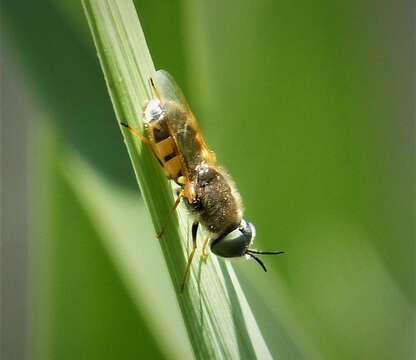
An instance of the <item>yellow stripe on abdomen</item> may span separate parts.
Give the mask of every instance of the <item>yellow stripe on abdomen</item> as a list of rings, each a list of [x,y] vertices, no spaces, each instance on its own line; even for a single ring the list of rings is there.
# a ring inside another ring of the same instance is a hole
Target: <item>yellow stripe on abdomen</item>
[[[182,171],[182,164],[179,156],[177,154],[176,156],[163,163],[163,167],[164,167],[166,171],[173,180],[175,180],[181,175]]]
[[[169,156],[176,155],[176,147],[174,141],[171,136],[155,144],[155,149],[157,153],[157,155],[162,162],[165,158]]]

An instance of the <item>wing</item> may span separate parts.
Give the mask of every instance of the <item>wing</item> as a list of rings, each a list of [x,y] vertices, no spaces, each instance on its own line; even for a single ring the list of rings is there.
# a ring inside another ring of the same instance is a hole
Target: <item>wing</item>
[[[182,156],[189,173],[198,165],[202,163],[215,164],[215,154],[209,149],[201,132],[194,116],[182,92],[171,75],[163,70],[157,71],[152,79],[152,84],[154,87],[155,96],[161,101],[166,113],[166,119],[171,133],[177,145],[178,149]]]
[[[189,109],[189,107],[183,94],[174,79],[167,71],[163,70],[157,70],[154,75],[152,79],[153,83],[155,87],[156,95],[160,100],[169,101],[173,101],[183,105]]]

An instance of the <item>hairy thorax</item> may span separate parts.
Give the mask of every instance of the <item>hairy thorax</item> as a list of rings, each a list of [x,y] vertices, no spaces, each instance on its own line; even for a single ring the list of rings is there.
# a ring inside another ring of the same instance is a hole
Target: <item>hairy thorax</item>
[[[240,224],[242,216],[240,196],[234,186],[233,182],[225,172],[219,167],[206,164],[201,164],[195,168],[191,175],[191,179],[195,194],[193,203],[186,202],[189,208],[206,229],[212,233],[219,235],[234,229]]]

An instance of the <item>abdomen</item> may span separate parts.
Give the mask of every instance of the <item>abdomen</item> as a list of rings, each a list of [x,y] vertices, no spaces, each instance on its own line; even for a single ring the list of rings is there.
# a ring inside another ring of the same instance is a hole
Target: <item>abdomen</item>
[[[169,131],[165,118],[158,120],[152,120],[146,124],[154,152],[165,172],[167,177],[177,182],[178,178],[183,175],[181,158],[175,142]]]

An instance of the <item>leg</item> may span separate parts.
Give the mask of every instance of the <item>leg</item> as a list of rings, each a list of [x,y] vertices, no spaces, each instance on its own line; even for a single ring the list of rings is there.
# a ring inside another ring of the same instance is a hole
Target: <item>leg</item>
[[[148,138],[147,138],[143,135],[137,130],[133,128],[129,125],[125,123],[120,123],[120,124],[128,129],[132,134],[140,139],[140,140],[149,145],[152,147],[152,145]]]
[[[207,246],[208,248],[209,241],[209,237],[207,237],[204,242],[202,252],[202,257],[205,261],[206,260],[209,254],[208,251]]]
[[[163,234],[167,227],[169,223],[172,216],[180,202],[181,198],[184,197],[184,193],[183,189],[181,189],[178,194],[177,198],[174,205],[169,213],[165,222],[163,226],[162,227],[161,231],[157,234],[157,238],[160,239],[163,235]]]
[[[129,125],[125,123],[120,123],[120,124],[128,129],[133,135],[137,137],[142,141],[149,146],[153,154],[165,171],[166,174],[169,179],[169,174],[167,174],[165,169],[158,156],[154,147],[154,144],[146,137],[137,130],[133,128]]]
[[[199,224],[198,222],[194,222],[192,225],[192,240],[193,244],[192,245],[192,249],[188,259],[184,275],[180,290],[181,294],[183,292],[186,282],[190,269],[191,264],[197,247],[197,241],[196,243],[197,237],[197,232]]]

